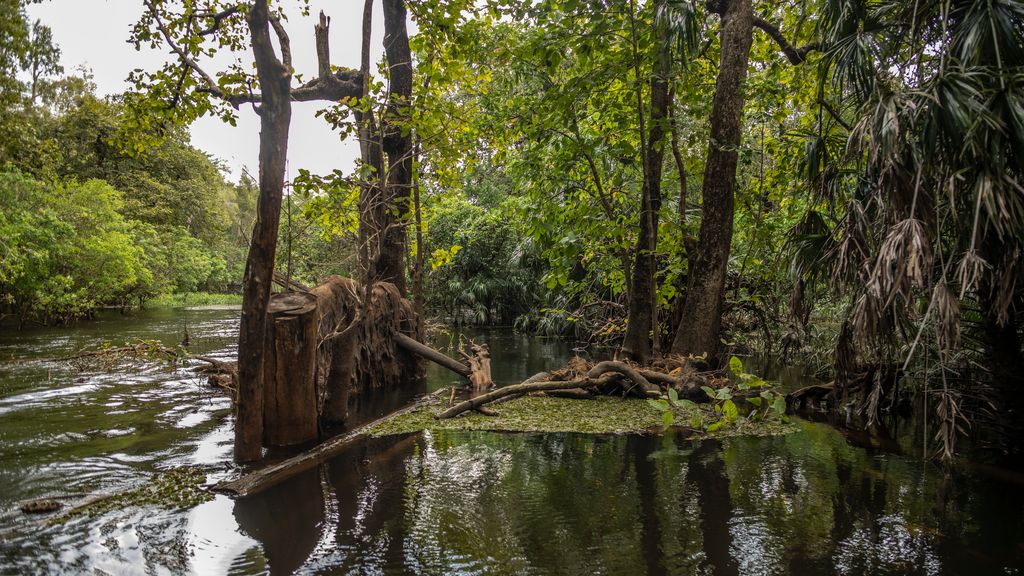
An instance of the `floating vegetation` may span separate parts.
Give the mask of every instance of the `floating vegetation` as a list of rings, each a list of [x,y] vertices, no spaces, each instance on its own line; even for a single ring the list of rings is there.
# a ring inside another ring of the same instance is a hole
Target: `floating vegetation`
[[[133,507],[187,508],[196,506],[212,499],[214,495],[203,488],[206,481],[206,473],[199,467],[181,467],[155,474],[146,484],[135,489],[117,494],[93,499],[70,509],[65,513],[53,518],[54,522],[64,522],[73,518],[85,516],[92,517],[112,511]]]
[[[653,410],[644,399],[599,396],[586,400],[540,396],[523,396],[491,405],[498,416],[488,416],[478,413],[467,413],[457,417],[439,420],[434,417],[447,407],[446,399],[435,396],[418,409],[374,425],[367,431],[370,436],[384,436],[428,430],[476,430],[483,431],[612,434],[661,432],[665,429],[662,414]],[[750,421],[741,417],[733,425],[708,433],[685,426],[673,427],[680,430],[691,430],[695,436],[716,437],[743,435],[769,436],[789,433],[798,430],[794,425],[778,421]],[[698,416],[709,421],[715,414],[712,406],[695,404],[687,407],[672,407],[676,422],[692,422]]]
[[[110,342],[104,342],[98,349],[85,351],[59,359],[67,362],[76,370],[80,372],[100,370],[109,371],[126,364],[136,364],[140,362],[164,362],[175,363],[187,355],[187,351],[180,347],[169,347],[157,340],[139,340],[132,342],[127,342],[121,346],[115,346]]]

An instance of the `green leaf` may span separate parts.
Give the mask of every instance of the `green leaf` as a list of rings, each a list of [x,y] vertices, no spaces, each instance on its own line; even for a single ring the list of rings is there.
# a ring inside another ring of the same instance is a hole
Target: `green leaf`
[[[673,425],[674,419],[674,414],[670,411],[665,411],[662,415],[662,421],[665,427],[669,427]]]
[[[786,401],[784,395],[778,394],[772,404],[773,410],[780,415],[784,415],[786,411]]]
[[[708,386],[701,386],[701,388],[706,394],[709,398],[714,399],[716,396],[715,390]]]
[[[747,402],[756,407],[760,407],[762,404],[762,398],[758,397],[752,397],[747,399]]]
[[[665,412],[669,410],[670,406],[665,400],[661,399],[648,399],[647,401],[654,409]]]
[[[738,409],[735,403],[731,400],[726,400],[723,405],[723,412],[727,420],[731,422],[736,420],[738,417]]]
[[[704,423],[702,415],[698,412],[691,415],[690,423],[692,428],[700,430],[704,428]]]
[[[717,390],[715,397],[719,400],[728,400],[732,398],[731,390],[727,387],[722,387]]]
[[[737,356],[732,356],[729,361],[730,372],[738,377],[743,373],[743,365],[741,360]]]
[[[721,428],[725,425],[726,421],[724,419],[716,421],[707,427],[707,432],[714,432]]]
[[[679,399],[678,394],[676,390],[671,387],[668,391],[668,395],[669,401],[673,404],[679,404]]]

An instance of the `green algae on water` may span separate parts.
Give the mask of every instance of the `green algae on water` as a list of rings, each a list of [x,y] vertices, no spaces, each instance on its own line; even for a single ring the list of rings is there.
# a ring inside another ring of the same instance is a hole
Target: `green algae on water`
[[[112,511],[134,507],[187,508],[193,507],[212,499],[214,495],[202,488],[206,481],[206,473],[199,467],[180,467],[156,474],[145,484],[132,490],[96,500],[72,509],[64,514],[54,517],[52,521],[59,523],[78,517],[87,516],[92,517]]]
[[[432,430],[613,434],[659,432],[663,430],[662,413],[654,409],[643,399],[600,396],[585,400],[540,396],[522,396],[487,406],[499,415],[488,416],[475,412],[465,413],[453,418],[439,420],[434,417],[447,407],[443,399],[435,396],[418,409],[384,421],[370,427],[368,434],[376,437]],[[795,426],[777,420],[755,421],[740,418],[736,423],[722,428],[712,434],[693,429],[694,436],[720,437],[742,435],[768,436],[785,434],[796,430]],[[691,407],[673,407],[675,422],[690,423],[698,412],[705,421],[713,421],[715,414],[710,406],[695,405]]]

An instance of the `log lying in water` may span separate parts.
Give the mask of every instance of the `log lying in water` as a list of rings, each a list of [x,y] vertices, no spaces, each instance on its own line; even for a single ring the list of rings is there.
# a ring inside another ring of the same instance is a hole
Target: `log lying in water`
[[[517,396],[533,392],[546,392],[576,390],[577,395],[588,390],[602,386],[623,375],[632,381],[633,385],[640,388],[645,396],[656,397],[660,395],[660,388],[649,383],[647,379],[634,369],[625,363],[616,361],[604,361],[592,366],[585,377],[568,380],[543,381],[537,379],[543,375],[551,377],[546,373],[541,373],[520,384],[503,387],[488,393],[464,401],[438,414],[436,418],[441,419],[450,418],[470,410],[479,410],[481,406],[508,397]]]
[[[472,373],[472,369],[464,364],[438,351],[431,348],[404,334],[399,333],[395,335],[396,343],[403,348],[452,371],[464,377],[469,378]]]
[[[488,393],[464,401],[438,414],[435,418],[440,419],[450,418],[467,411],[476,409],[486,404],[506,397],[526,394],[532,392],[550,391],[593,387],[599,385],[599,380],[592,380],[588,378],[566,381],[547,381],[524,383],[502,387]]]
[[[448,392],[446,388],[437,391],[406,407],[340,435],[336,436],[305,452],[278,463],[252,471],[235,480],[218,483],[211,489],[215,492],[242,497],[251,496],[290,478],[323,462],[335,455],[352,442],[366,435],[371,428],[377,425],[414,411],[431,402],[435,397],[442,396]]]

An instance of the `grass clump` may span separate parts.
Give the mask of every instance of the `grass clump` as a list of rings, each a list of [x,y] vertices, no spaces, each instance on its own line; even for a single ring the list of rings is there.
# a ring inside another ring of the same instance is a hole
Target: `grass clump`
[[[202,292],[186,292],[182,293],[163,294],[145,302],[147,307],[186,307],[220,305],[241,305],[242,301],[242,294],[226,294]]]

